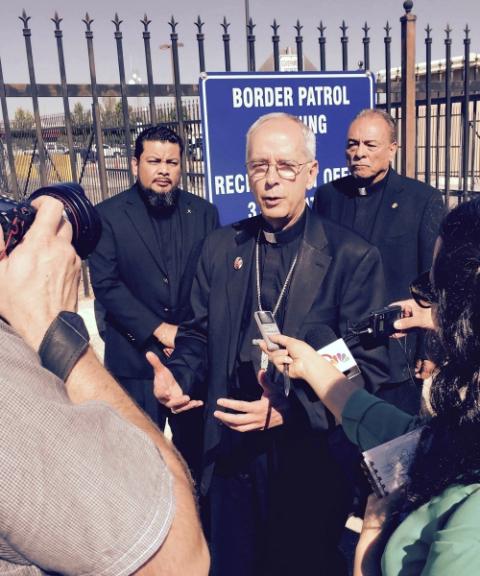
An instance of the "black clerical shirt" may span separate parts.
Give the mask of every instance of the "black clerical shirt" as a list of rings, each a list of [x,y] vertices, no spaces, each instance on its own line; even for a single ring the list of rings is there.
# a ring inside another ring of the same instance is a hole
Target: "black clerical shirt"
[[[382,200],[385,187],[388,180],[388,172],[382,180],[366,188],[359,189],[359,193],[355,198],[355,207],[353,215],[353,221],[345,224],[365,239],[370,242]]]
[[[263,220],[259,236],[261,303],[263,310],[273,311],[293,261],[300,248],[306,221],[306,209],[295,224],[285,230],[273,232]],[[261,398],[263,391],[257,380],[257,374],[260,367],[261,350],[251,340],[262,338],[252,314],[259,309],[256,276],[256,261],[251,266],[251,276],[249,280],[249,287],[242,319],[238,353],[234,380],[230,385],[229,396],[240,400],[253,401]],[[229,475],[248,468],[259,456],[263,458],[274,449],[276,437],[282,434],[282,429],[275,428],[267,431],[250,432],[243,435],[224,426],[216,464],[216,474]],[[291,283],[292,275],[275,317],[281,331],[288,301],[288,288]],[[283,377],[279,375],[272,384],[283,387]]]
[[[259,269],[261,306],[263,310],[273,311],[275,307],[294,259],[299,250],[304,231],[306,216],[305,210],[299,220],[288,229],[273,233],[265,221],[259,235]],[[249,290],[243,315],[241,333],[239,341],[239,374],[235,384],[240,396],[249,399],[260,398],[262,391],[257,382],[256,375],[260,366],[260,351],[258,346],[252,345],[252,339],[259,339],[261,335],[254,319],[254,312],[259,310],[256,260],[251,267],[251,276],[249,284]],[[288,303],[288,294],[291,283],[291,277],[275,317],[278,327],[282,330],[286,307]]]

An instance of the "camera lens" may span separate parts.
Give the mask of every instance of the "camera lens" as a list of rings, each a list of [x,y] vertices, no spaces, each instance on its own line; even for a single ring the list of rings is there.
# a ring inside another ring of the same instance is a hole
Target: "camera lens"
[[[57,199],[62,202],[65,212],[72,227],[72,243],[78,255],[84,260],[95,248],[101,233],[101,221],[95,209],[86,196],[82,187],[74,182],[61,183],[43,187],[33,192],[26,202],[19,203],[5,198],[0,198],[0,222],[4,231],[4,237],[11,239],[10,248],[6,247],[8,252],[16,246],[28,229],[34,219],[34,209],[28,205],[31,201],[43,195],[47,195]]]
[[[82,259],[87,257],[93,251],[97,244],[100,237],[101,229],[101,223],[98,214],[86,196],[82,187],[74,182],[57,184],[41,188],[32,193],[29,199],[29,202],[43,195],[47,195],[55,198],[62,202],[64,206],[66,214],[72,226],[73,232],[72,243],[78,254]]]

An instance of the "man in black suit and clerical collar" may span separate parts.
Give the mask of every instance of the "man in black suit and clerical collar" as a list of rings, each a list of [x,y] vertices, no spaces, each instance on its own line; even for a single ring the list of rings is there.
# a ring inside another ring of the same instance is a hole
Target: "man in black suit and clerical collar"
[[[420,273],[429,269],[432,262],[434,245],[445,210],[440,192],[425,183],[399,175],[391,166],[397,150],[396,125],[390,115],[381,110],[366,109],[359,113],[349,127],[346,144],[346,159],[351,175],[326,184],[318,188],[315,195],[314,209],[317,213],[353,230],[378,248],[382,257],[386,284],[386,304],[409,297],[409,285]],[[426,356],[423,336],[410,333],[407,339],[390,341],[391,376],[389,385],[379,393],[398,406],[412,413],[418,413],[421,387],[413,378],[415,368],[420,376],[427,377],[429,361]]]
[[[247,134],[247,167],[250,185],[262,215],[217,230],[205,240],[192,289],[193,320],[180,325],[173,354],[166,367],[156,364],[155,392],[160,401],[175,412],[197,407],[196,386],[205,382],[206,392],[204,458],[201,482],[202,513],[212,555],[212,576],[293,575],[342,576],[348,572],[337,547],[349,507],[346,483],[328,445],[328,430],[335,426],[332,417],[301,381],[292,382],[290,394],[286,397],[282,376],[263,387],[256,381],[262,358],[252,339],[261,337],[254,320],[254,311],[272,311],[282,333],[302,338],[324,333],[328,325],[338,337],[348,332],[348,323],[358,321],[384,302],[383,277],[379,252],[355,234],[314,214],[305,203],[305,190],[313,186],[319,169],[315,156],[315,134],[297,118],[283,113],[264,115],[252,125]],[[364,348],[358,342],[351,347],[363,373],[363,384],[374,390],[386,381],[388,369],[385,347]]]
[[[166,412],[153,396],[153,370],[145,357],[146,350],[154,350],[164,361],[174,347],[178,324],[188,318],[191,313],[189,302],[191,285],[202,242],[206,235],[218,226],[218,216],[216,208],[206,201],[179,188],[181,176],[181,157],[185,148],[182,139],[168,127],[158,125],[145,129],[136,139],[132,169],[138,181],[131,188],[97,205],[102,222],[102,235],[97,247],[89,260],[92,283],[96,298],[106,311],[105,364],[126,390],[160,427],[164,426]],[[180,443],[181,427],[177,435],[176,441]]]

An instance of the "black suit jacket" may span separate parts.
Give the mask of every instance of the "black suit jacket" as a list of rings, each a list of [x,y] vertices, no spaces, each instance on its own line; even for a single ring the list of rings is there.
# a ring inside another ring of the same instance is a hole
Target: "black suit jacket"
[[[177,337],[175,351],[168,365],[184,391],[194,397],[202,393],[198,388],[206,385],[206,406],[204,470],[201,487],[204,494],[208,489],[221,434],[221,425],[213,416],[217,399],[228,395],[229,383],[234,378],[242,318],[254,261],[255,241],[259,224],[259,216],[215,231],[205,241],[193,285],[191,298],[194,318],[180,327]],[[311,330],[321,325],[329,325],[337,335],[346,335],[348,323],[357,321],[384,302],[383,275],[380,257],[376,249],[351,232],[331,222],[322,220],[307,208],[308,212],[297,263],[290,287],[282,331],[287,335],[302,338]],[[355,344],[352,350],[361,368],[368,387],[373,390],[382,385],[388,378],[388,363],[385,347],[367,349]],[[292,402],[298,403],[311,429],[321,430],[329,427],[325,408],[304,382],[294,382]],[[238,257],[242,259],[243,267],[233,266]]]
[[[431,267],[434,246],[438,233],[440,222],[445,214],[445,210],[441,194],[437,189],[416,180],[401,176],[390,168],[378,214],[372,216],[374,223],[370,242],[378,248],[382,257],[386,287],[386,304],[409,297],[409,284],[418,275]],[[313,208],[320,215],[343,225],[353,221],[358,186],[352,176],[348,176],[319,187],[316,192]],[[405,355],[393,342],[392,353],[391,382],[400,382],[409,378]],[[415,335],[410,335],[408,345],[411,364],[416,358],[425,358],[423,342],[417,342]]]
[[[97,247],[89,259],[91,278],[95,296],[106,311],[105,354],[105,363],[115,376],[140,379],[153,377],[153,372],[145,357],[145,351],[152,343],[152,333],[162,321],[177,324],[186,319],[191,312],[189,301],[191,285],[202,242],[206,235],[218,226],[218,214],[216,208],[206,201],[180,189],[176,209],[179,213],[182,238],[180,276],[175,278],[167,277],[162,251],[144,203],[135,186],[99,204],[97,208],[102,221],[102,235]],[[176,308],[169,309],[170,294],[178,295]]]

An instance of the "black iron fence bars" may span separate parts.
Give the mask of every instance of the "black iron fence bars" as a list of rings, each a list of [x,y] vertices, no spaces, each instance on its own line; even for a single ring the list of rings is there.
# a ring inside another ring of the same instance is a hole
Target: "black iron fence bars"
[[[29,77],[28,84],[8,83],[4,78],[0,59],[0,98],[3,120],[0,130],[0,186],[3,191],[19,197],[53,179],[73,179],[81,182],[95,202],[129,186],[133,177],[129,170],[133,139],[145,125],[165,121],[180,131],[186,142],[183,185],[199,194],[204,194],[202,143],[197,84],[181,84],[179,24],[172,15],[169,22],[171,59],[173,78],[172,84],[160,84],[155,81],[152,61],[150,20],[146,14],[140,21],[145,52],[146,83],[127,83],[121,17],[115,13],[113,20],[119,78],[116,84],[97,84],[94,43],[93,18],[87,13],[83,19],[90,76],[88,84],[69,84],[63,48],[62,18],[56,13],[52,19],[59,63],[59,83],[41,84],[36,81],[30,17],[23,11],[21,17]],[[404,173],[423,179],[444,190],[447,202],[454,195],[465,201],[471,193],[480,190],[479,130],[478,101],[480,97],[480,57],[471,54],[470,28],[464,28],[464,54],[452,58],[452,29],[447,25],[443,41],[445,58],[432,62],[432,47],[435,41],[434,30],[427,24],[425,28],[425,64],[415,64],[415,19],[412,0],[405,0],[401,23],[401,67],[391,67],[392,27],[388,21],[384,28],[383,41],[385,70],[376,73],[376,105],[389,111],[399,122],[401,154],[395,166]],[[305,27],[298,20],[281,39],[279,23],[274,19],[271,26],[272,70],[282,70],[282,46],[294,41],[297,67],[300,71],[312,64],[304,56]],[[371,47],[374,42],[369,25],[364,22],[355,68],[371,69]],[[208,71],[204,23],[199,15],[193,25],[193,39],[198,51],[198,72]],[[12,96],[30,99],[33,113],[21,122],[19,117],[9,118],[7,102]],[[250,17],[246,23],[247,71],[257,70],[255,24]],[[339,38],[342,70],[348,70],[353,58],[347,22],[341,21]],[[230,24],[225,17],[219,25],[225,71],[232,71]],[[319,45],[317,66],[322,71],[327,70],[327,29],[322,19],[315,31]],[[46,97],[61,97],[63,105],[63,116],[55,119],[40,115],[41,100]],[[71,98],[86,97],[91,103],[81,118],[71,107]],[[107,114],[108,103],[114,97],[120,100],[117,106]],[[139,106],[139,99],[145,99],[147,106]],[[137,99],[137,108],[132,107],[132,99]]]

